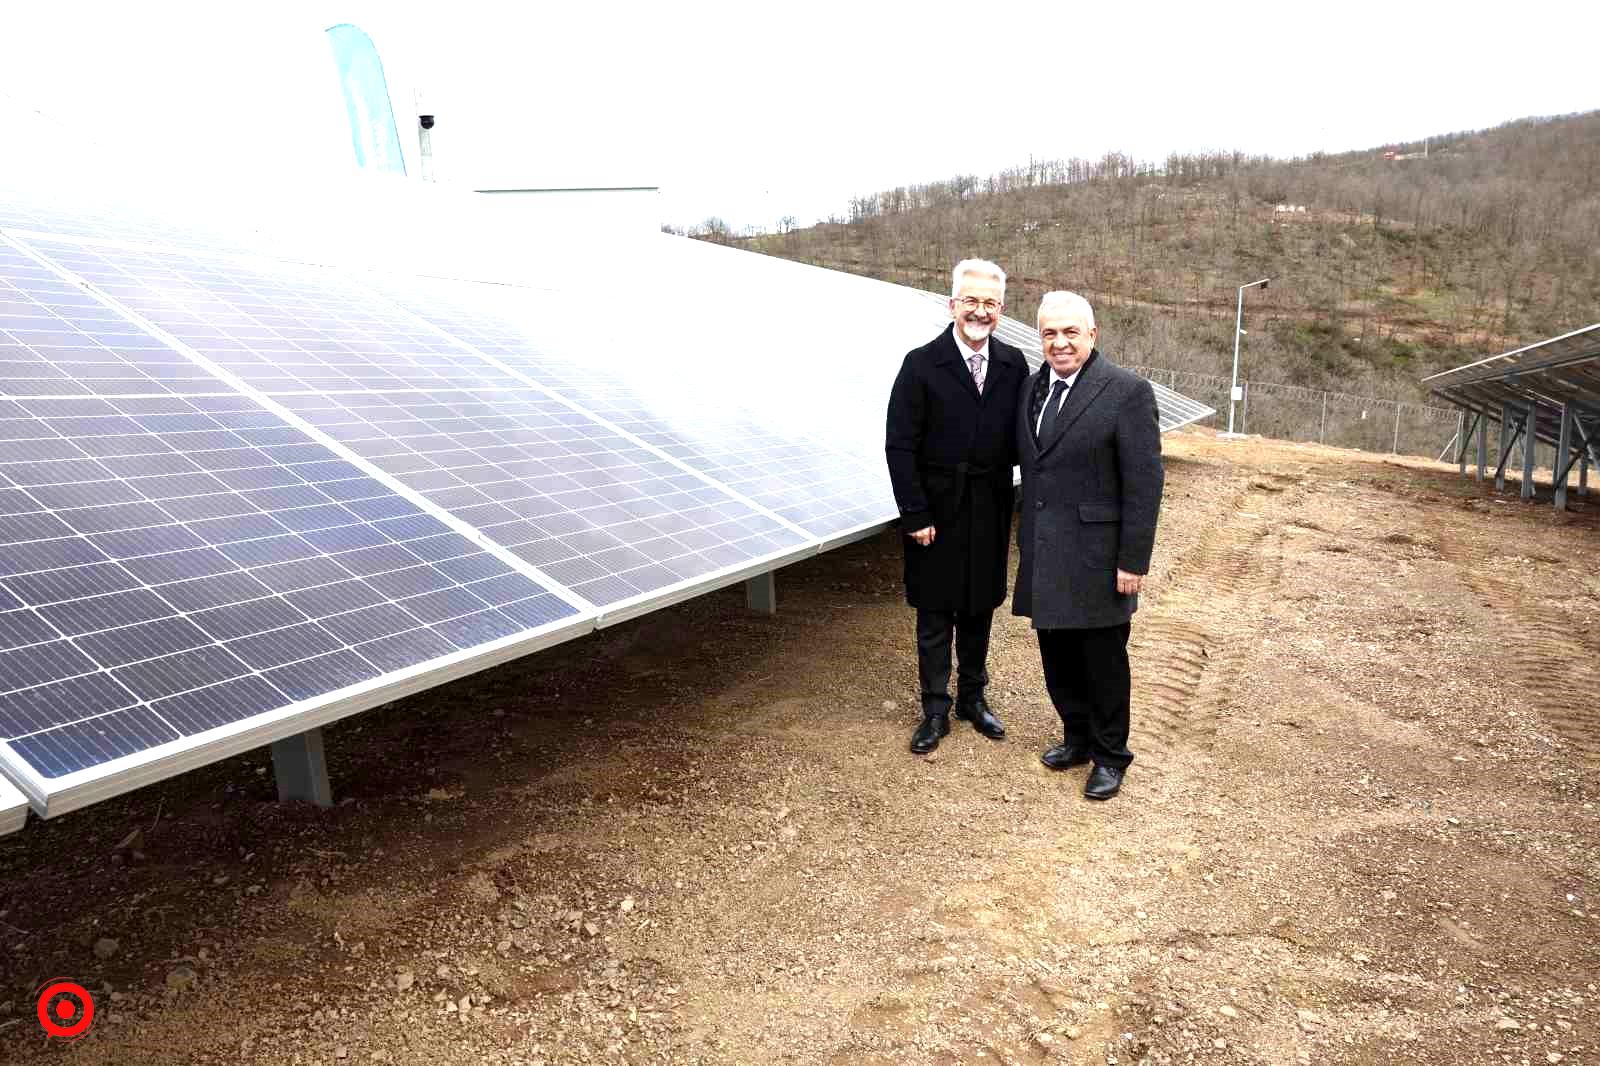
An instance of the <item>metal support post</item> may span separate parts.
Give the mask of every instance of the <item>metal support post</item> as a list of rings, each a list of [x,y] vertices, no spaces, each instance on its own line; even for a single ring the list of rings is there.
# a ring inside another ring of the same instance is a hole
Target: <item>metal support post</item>
[[[775,571],[767,571],[747,580],[745,584],[747,608],[755,612],[770,615],[776,615]]]
[[[1477,423],[1476,442],[1476,480],[1482,482],[1486,477],[1487,454],[1487,439],[1488,423],[1487,412],[1480,412]]]
[[[1581,451],[1579,463],[1578,496],[1586,498],[1588,495],[1588,477],[1590,462],[1590,450],[1586,447]]]
[[[1391,454],[1398,454],[1398,440],[1400,429],[1401,407],[1400,402],[1396,400],[1395,409],[1395,416],[1393,440],[1392,450]]]
[[[303,800],[324,808],[333,806],[330,780],[328,776],[321,729],[317,728],[295,736],[274,742],[271,748],[280,802]]]
[[[1566,510],[1568,483],[1573,458],[1571,449],[1573,424],[1573,412],[1569,404],[1563,404],[1561,408],[1561,416],[1557,450],[1554,471],[1554,507],[1559,510]]]
[[[1240,421],[1240,430],[1241,434],[1247,434],[1249,385],[1248,380],[1242,385],[1242,405]]]
[[[1509,404],[1502,404],[1501,413],[1499,451],[1499,458],[1495,475],[1495,491],[1500,492],[1505,490],[1505,470],[1516,436],[1512,420],[1512,410]]]
[[[1456,434],[1454,443],[1456,447],[1460,476],[1464,477],[1466,473],[1467,441],[1468,426],[1467,425],[1465,408],[1458,411]]]
[[[1535,497],[1534,486],[1534,468],[1536,453],[1536,438],[1534,434],[1535,420],[1535,407],[1530,404],[1526,409],[1522,431],[1522,483],[1520,494],[1521,500],[1531,500]]]
[[[1321,427],[1319,433],[1319,443],[1325,444],[1326,431],[1328,394],[1325,390],[1322,402]]]

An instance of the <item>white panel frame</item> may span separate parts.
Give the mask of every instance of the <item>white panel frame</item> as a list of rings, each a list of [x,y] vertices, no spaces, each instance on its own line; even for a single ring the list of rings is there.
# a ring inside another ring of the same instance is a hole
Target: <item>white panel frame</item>
[[[283,739],[585,634],[595,629],[595,615],[586,613],[435,659],[265,713],[53,779],[38,774],[9,744],[0,742],[0,767],[42,817],[50,818]]]
[[[26,822],[28,811],[28,802],[24,795],[3,778],[0,778],[0,835],[6,835],[20,830]]]

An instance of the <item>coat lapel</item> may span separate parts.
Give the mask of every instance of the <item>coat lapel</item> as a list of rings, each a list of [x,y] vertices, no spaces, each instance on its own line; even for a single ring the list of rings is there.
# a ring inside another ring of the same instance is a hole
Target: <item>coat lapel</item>
[[[1048,439],[1038,441],[1038,455],[1043,456],[1058,444],[1072,424],[1076,421],[1108,383],[1108,379],[1100,372],[1101,358],[1096,351],[1079,373],[1072,387],[1068,392]],[[1048,363],[1042,372],[1048,373]]]

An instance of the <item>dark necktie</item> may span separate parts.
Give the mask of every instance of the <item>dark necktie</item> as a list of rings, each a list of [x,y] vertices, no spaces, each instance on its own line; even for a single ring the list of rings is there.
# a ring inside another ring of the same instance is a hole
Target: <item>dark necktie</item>
[[[1064,404],[1063,397],[1068,387],[1067,382],[1058,379],[1053,385],[1052,389],[1046,401],[1043,415],[1038,432],[1038,440],[1042,442],[1049,439],[1057,419],[1060,407]]]

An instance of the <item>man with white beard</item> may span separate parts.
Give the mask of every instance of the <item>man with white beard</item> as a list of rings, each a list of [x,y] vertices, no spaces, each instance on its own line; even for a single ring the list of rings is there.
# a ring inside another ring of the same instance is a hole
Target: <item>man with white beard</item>
[[[992,336],[1004,307],[1005,274],[995,263],[967,259],[954,267],[949,307],[953,323],[931,342],[907,354],[889,397],[886,424],[886,457],[902,525],[907,600],[917,611],[916,629],[922,716],[910,743],[912,753],[930,753],[949,731],[951,654],[953,640],[958,666],[955,714],[990,739],[1003,739],[1005,728],[985,700],[986,664],[993,610],[1006,599],[1009,540],[1014,497],[1012,468],[1017,462],[1015,424],[1019,393],[1029,371],[1021,351]]]

